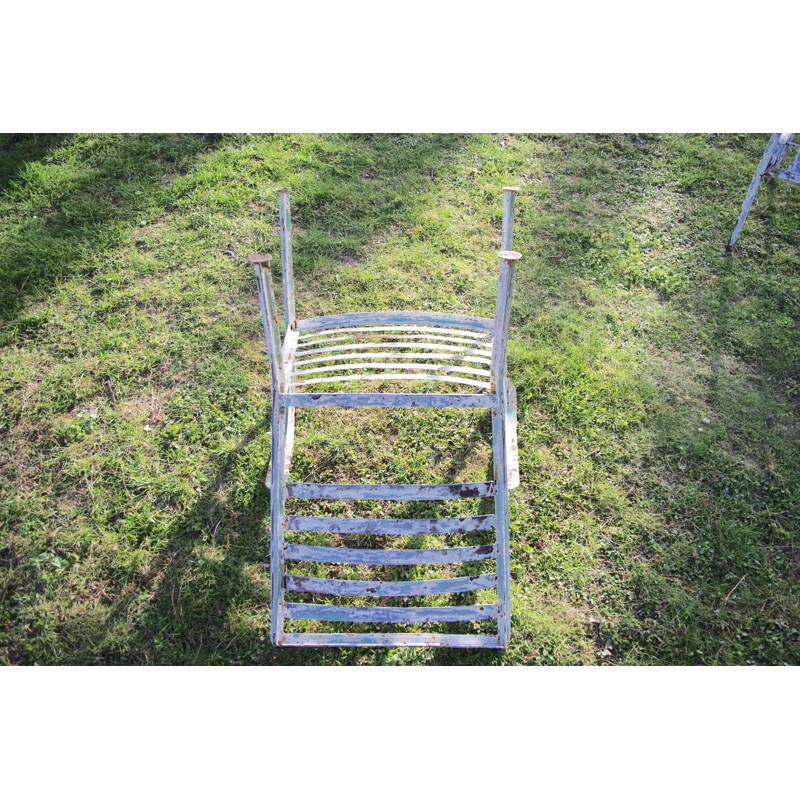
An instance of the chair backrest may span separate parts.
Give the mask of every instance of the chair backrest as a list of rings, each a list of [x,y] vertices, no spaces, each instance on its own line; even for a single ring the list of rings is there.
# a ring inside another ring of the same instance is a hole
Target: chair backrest
[[[281,393],[290,385],[337,382],[337,376],[311,377],[299,382],[284,374],[285,356],[297,347],[299,356],[303,347],[301,338],[313,333],[318,335],[368,330],[362,326],[387,326],[396,332],[382,338],[420,339],[425,337],[409,335],[415,329],[428,332],[438,327],[445,336],[426,336],[447,342],[438,345],[438,352],[417,354],[417,361],[439,360],[485,362],[492,370],[440,365],[419,371],[430,364],[410,364],[404,365],[380,363],[341,365],[343,371],[358,368],[383,368],[385,372],[360,376],[367,379],[389,378],[400,380],[438,379],[498,391],[505,383],[505,363],[515,267],[519,254],[512,250],[517,187],[504,187],[498,293],[494,319],[441,313],[388,312],[346,314],[297,321],[296,316],[290,192],[288,188],[278,189],[284,316],[284,336],[280,334],[275,297],[270,268],[271,256],[259,253],[248,258],[255,268],[264,330],[273,376],[273,385]],[[459,351],[453,345],[465,328],[477,331],[483,343],[491,346],[491,354],[461,347],[461,355],[449,351]],[[356,345],[339,345],[317,349],[313,353],[363,349]],[[328,356],[327,360],[363,357],[368,359],[371,354],[362,352],[347,356]],[[378,353],[393,360],[412,357],[406,353]],[[383,346],[410,350],[413,346],[396,343]],[[316,364],[316,368],[305,372],[325,372],[333,369]],[[416,370],[412,373],[392,372],[391,368]],[[348,375],[344,380],[355,380],[358,376]]]

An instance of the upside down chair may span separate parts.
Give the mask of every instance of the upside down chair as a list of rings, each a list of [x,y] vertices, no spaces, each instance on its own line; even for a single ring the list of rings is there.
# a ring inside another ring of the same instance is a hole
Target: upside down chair
[[[497,302],[494,318],[442,313],[398,311],[347,314],[296,319],[289,189],[278,190],[285,330],[281,338],[268,254],[254,254],[247,259],[254,267],[272,377],[271,458],[267,481],[270,491],[271,642],[276,645],[307,646],[401,646],[506,648],[510,633],[509,493],[519,482],[516,434],[516,391],[507,378],[506,359],[515,265],[520,256],[512,247],[516,188],[505,188]],[[414,485],[290,483],[296,408],[363,408],[490,409],[492,417],[493,480],[474,483]],[[399,501],[491,498],[495,513],[472,516],[424,519],[379,519],[286,514],[286,498],[302,500],[370,500]],[[398,581],[356,580],[306,577],[292,573],[299,562],[353,565],[427,565],[494,562],[494,571],[428,580]],[[315,546],[286,543],[287,533],[296,531],[351,535],[372,534],[380,537],[442,535],[493,530],[495,543],[466,547],[401,549],[388,547],[360,548]],[[422,598],[435,595],[461,595],[489,589],[496,602],[470,605],[380,605],[380,598]],[[356,623],[362,627],[403,625],[402,632],[287,632],[286,620],[313,620],[324,623]],[[353,381],[401,384],[415,391],[325,392],[326,384],[343,385]],[[481,633],[448,633],[425,631],[426,625],[479,622]],[[334,603],[331,598],[371,598],[370,605]],[[316,602],[286,602],[288,592]]]

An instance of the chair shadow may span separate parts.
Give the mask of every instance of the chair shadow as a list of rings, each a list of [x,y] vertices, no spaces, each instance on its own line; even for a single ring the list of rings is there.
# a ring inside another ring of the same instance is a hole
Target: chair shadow
[[[255,481],[245,493],[239,492],[235,509],[226,497],[234,482],[238,466],[247,461],[249,448],[257,446],[256,439],[269,429],[270,416],[267,410],[241,437],[236,447],[217,460],[215,474],[207,487],[188,510],[172,524],[162,551],[164,555],[141,581],[154,592],[127,645],[123,663],[222,664],[303,665],[313,661],[319,648],[274,647],[269,641],[269,491],[262,480]],[[434,650],[429,664],[501,664],[503,653],[491,650]],[[386,648],[336,648],[336,664],[360,664],[369,650],[372,663],[385,663],[390,651]],[[224,556],[214,564],[213,575],[205,577],[201,592],[191,590],[201,552],[215,548],[224,551]],[[247,627],[231,623],[230,612],[246,607],[258,611]],[[108,632],[125,610],[121,605],[107,618],[105,627]],[[464,447],[454,454],[451,469],[455,471],[468,452]],[[116,656],[108,655],[108,663],[118,663]],[[467,603],[462,594],[459,604]]]
[[[124,656],[107,650],[101,657],[108,663],[220,663],[304,665],[314,662],[320,652],[313,648],[273,648],[269,643],[268,531],[269,495],[261,476],[231,503],[228,498],[238,469],[269,428],[268,408],[243,433],[235,449],[215,458],[212,480],[189,508],[171,523],[155,568],[142,581],[154,592],[128,640]],[[0,319],[12,320],[19,315],[31,293],[51,287],[58,278],[84,269],[80,253],[108,242],[115,225],[134,222],[137,211],[118,198],[114,185],[124,181],[124,165],[138,166],[144,194],[157,192],[156,173],[173,167],[181,155],[169,148],[169,138],[134,136],[123,147],[122,155],[100,172],[107,184],[102,205],[95,204],[95,180],[88,176],[74,184],[52,217],[29,227],[14,247],[0,256]],[[50,150],[70,137],[0,143],[15,154],[0,177],[0,191],[6,191],[28,166],[48,156]],[[498,664],[506,661],[503,651],[473,650],[434,650],[428,664]],[[451,455],[445,475],[452,482],[469,459],[473,443],[492,433],[488,419],[477,424],[475,439],[465,441]],[[658,458],[665,464],[681,456],[670,426],[651,420]],[[371,663],[389,663],[389,650],[340,648],[332,659],[339,664],[362,664],[367,653]],[[552,251],[567,264],[578,262],[586,242],[566,231]],[[721,562],[706,574],[714,591],[724,597],[730,588],[730,563]],[[771,352],[767,368],[800,381],[796,360]],[[676,487],[707,486],[714,477],[704,474],[700,458],[697,469],[675,477]],[[663,613],[655,600],[634,597],[630,611],[642,618]],[[181,140],[197,158],[216,144],[204,135],[189,135]],[[203,549],[216,549],[224,554],[205,566],[202,591],[194,591],[198,561],[204,560]],[[56,268],[42,272],[41,251],[53,247],[63,256]],[[705,508],[686,513],[686,526],[701,529],[707,517]],[[725,481],[714,489],[720,517],[729,509]],[[750,476],[745,468],[732,468],[725,480],[745,487]],[[458,148],[462,139],[456,136],[436,140],[443,155]],[[767,405],[775,388],[767,383],[754,389],[754,397]],[[720,534],[707,558],[722,556],[730,541]],[[785,471],[778,476],[791,492],[798,493],[798,478]],[[109,629],[127,609],[121,603],[111,609],[105,628]],[[295,208],[300,222],[315,214],[312,205]],[[526,416],[526,392],[520,391],[520,420]],[[298,263],[312,258],[299,242]],[[337,223],[314,219],[316,224],[334,231]],[[390,228],[395,218],[389,212],[382,221],[383,228]],[[524,295],[527,277],[520,275],[517,292]],[[484,500],[480,513],[491,513],[492,503]],[[653,567],[671,581],[668,567]],[[722,332],[726,322],[723,314],[715,323]],[[332,169],[326,176],[333,181],[340,176]],[[687,623],[681,620],[682,636],[687,636]],[[710,357],[721,360],[724,354],[716,350]],[[778,505],[767,496],[762,505]],[[736,447],[731,433],[725,443]],[[76,215],[87,224],[74,225]],[[698,448],[704,434],[696,434]],[[248,611],[243,621],[239,610]]]

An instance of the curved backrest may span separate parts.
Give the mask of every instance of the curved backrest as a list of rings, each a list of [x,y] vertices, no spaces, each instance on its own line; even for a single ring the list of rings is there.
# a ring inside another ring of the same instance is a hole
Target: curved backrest
[[[280,393],[296,387],[365,380],[416,381],[440,381],[495,392],[505,386],[505,361],[515,262],[520,255],[512,251],[516,187],[504,187],[498,298],[494,319],[462,315],[427,312],[385,312],[344,314],[297,320],[295,305],[290,194],[287,188],[278,189],[285,328],[283,340],[280,335],[268,255],[250,256],[256,272],[265,337],[270,357],[274,385]]]

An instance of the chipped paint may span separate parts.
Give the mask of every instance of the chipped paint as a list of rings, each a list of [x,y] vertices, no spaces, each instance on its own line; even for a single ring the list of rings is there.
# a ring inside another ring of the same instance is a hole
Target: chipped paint
[[[296,646],[477,647],[504,648],[510,635],[509,490],[520,484],[516,427],[516,391],[507,379],[506,358],[515,262],[521,256],[512,250],[516,188],[505,187],[497,305],[494,319],[432,312],[387,312],[344,314],[296,321],[295,312],[291,218],[288,188],[279,191],[281,247],[286,333],[281,343],[268,254],[249,257],[255,267],[264,332],[273,377],[272,446],[267,482],[271,490],[270,509],[271,639],[274,644]],[[293,449],[295,407],[336,407],[478,408],[492,410],[494,482],[422,485],[360,485],[289,483],[288,478]],[[433,519],[364,519],[285,515],[285,498],[332,500],[439,500],[494,498],[495,514]],[[439,579],[404,581],[366,581],[286,575],[284,561],[338,564],[391,565],[447,564],[496,560],[498,572]],[[286,530],[337,534],[422,535],[495,530],[495,543],[469,547],[403,549],[331,547],[284,544]],[[410,633],[284,633],[284,619],[369,623],[417,624],[497,620],[497,635]],[[497,604],[425,607],[348,606],[325,603],[285,603],[284,592],[363,597],[420,597],[430,595],[469,593],[481,590],[496,590]],[[297,387],[317,383],[364,380],[430,380],[466,384],[482,391],[474,394],[297,392]],[[380,371],[341,375],[356,369]],[[297,377],[335,373],[300,381]],[[464,375],[488,378],[480,382]],[[485,364],[489,370],[468,365]]]

